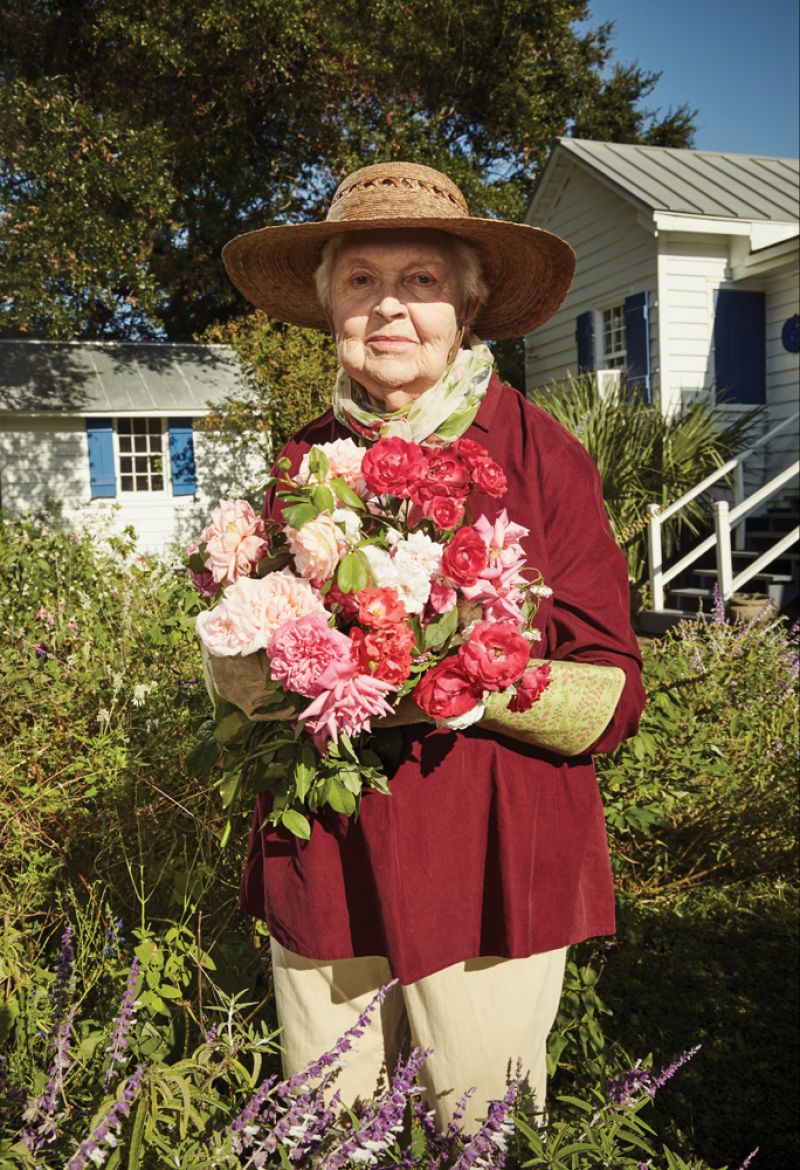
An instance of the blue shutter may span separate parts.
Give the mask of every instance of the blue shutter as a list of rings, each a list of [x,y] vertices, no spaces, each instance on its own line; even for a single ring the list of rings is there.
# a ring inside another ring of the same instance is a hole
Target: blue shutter
[[[171,469],[172,489],[174,495],[187,495],[196,493],[196,477],[193,440],[192,420],[178,419],[170,419],[169,424],[169,445]]]
[[[576,320],[576,337],[578,357],[578,374],[592,373],[595,368],[594,335],[594,315],[592,311],[588,311],[579,315]]]
[[[765,299],[763,292],[720,289],[717,293],[714,327],[715,377],[716,396],[718,401],[752,404],[764,404],[766,399],[766,354]]]
[[[109,418],[86,418],[86,427],[88,444],[91,490],[91,498],[116,497],[116,482],[113,439],[113,421]]]
[[[624,312],[626,336],[626,384],[629,394],[638,396],[648,403],[652,401],[650,345],[649,310],[648,292],[644,291],[627,297],[624,302]]]

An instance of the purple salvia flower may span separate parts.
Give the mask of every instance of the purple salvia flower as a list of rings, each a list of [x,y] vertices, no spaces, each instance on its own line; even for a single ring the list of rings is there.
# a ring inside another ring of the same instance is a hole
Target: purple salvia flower
[[[352,1162],[371,1166],[377,1163],[379,1154],[385,1152],[402,1130],[406,1108],[409,1098],[421,1091],[416,1082],[418,1072],[432,1051],[414,1048],[406,1061],[399,1059],[389,1090],[371,1107],[371,1114],[363,1119],[359,1130],[353,1133],[319,1163],[319,1170],[339,1170]]]
[[[90,1162],[96,1166],[101,1166],[117,1143],[123,1121],[129,1116],[134,1102],[140,1091],[145,1069],[145,1065],[140,1065],[126,1082],[122,1094],[92,1131],[89,1137],[83,1141],[67,1163],[65,1170],[84,1170]]]
[[[68,923],[62,936],[59,957],[57,962],[54,983],[50,991],[49,997],[53,1008],[53,1016],[50,1030],[48,1036],[48,1050],[55,1047],[68,999],[74,964],[73,927]]]
[[[452,1170],[486,1170],[493,1167],[499,1169],[504,1166],[508,1138],[513,1131],[513,1121],[508,1116],[519,1094],[522,1082],[520,1066],[518,1064],[516,1077],[511,1081],[503,1099],[489,1103],[486,1120],[469,1142],[453,1166]]]
[[[725,603],[717,582],[715,582],[712,588],[712,620],[715,625],[726,625],[727,621],[726,616]]]
[[[633,1105],[640,1094],[645,1091],[652,1099],[658,1090],[671,1079],[682,1066],[694,1057],[699,1050],[700,1044],[681,1053],[676,1059],[665,1066],[656,1074],[637,1065],[616,1078],[609,1078],[606,1087],[606,1098],[614,1105],[624,1108]]]
[[[55,1044],[55,1052],[45,1087],[37,1099],[30,1099],[23,1115],[23,1120],[27,1123],[21,1133],[21,1139],[30,1152],[34,1153],[57,1137],[56,1120],[59,1114],[59,1098],[62,1094],[64,1080],[73,1063],[71,1056],[72,1027],[77,1005],[73,1005],[58,1027]]]
[[[759,1151],[760,1147],[756,1147],[750,1152],[741,1165],[739,1170],[748,1170],[748,1167],[750,1167],[751,1163]]]
[[[263,1119],[260,1115],[269,1098],[272,1094],[277,1080],[276,1075],[266,1079],[235,1120],[230,1124],[228,1132],[233,1138],[233,1146],[236,1152],[241,1152],[251,1146],[263,1125]]]
[[[111,1042],[106,1051],[109,1058],[109,1063],[104,1076],[104,1088],[108,1089],[114,1077],[117,1066],[123,1063],[127,1051],[129,1034],[134,1017],[136,993],[139,978],[140,962],[138,958],[134,957],[128,976],[113,1029]]]

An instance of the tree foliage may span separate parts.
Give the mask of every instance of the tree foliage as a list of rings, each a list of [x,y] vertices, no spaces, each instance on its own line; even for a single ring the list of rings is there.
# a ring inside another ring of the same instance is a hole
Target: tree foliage
[[[692,116],[685,106],[662,117],[641,107],[659,75],[613,61],[612,26],[587,27],[588,0],[436,0],[369,0],[335,0],[317,7],[300,0],[92,0],[5,0],[0,9],[0,217],[0,269],[5,327],[54,336],[151,333],[184,339],[242,309],[219,263],[220,246],[239,230],[318,214],[341,176],[364,162],[405,158],[442,167],[462,186],[475,213],[520,217],[555,136],[565,134],[684,147],[691,140]]]

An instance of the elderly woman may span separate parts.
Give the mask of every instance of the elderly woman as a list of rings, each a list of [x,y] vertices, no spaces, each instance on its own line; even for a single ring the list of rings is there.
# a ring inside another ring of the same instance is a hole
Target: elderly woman
[[[526,334],[554,312],[569,289],[575,258],[564,240],[531,226],[471,218],[460,190],[443,174],[425,167],[396,162],[365,167],[343,180],[325,222],[267,228],[237,237],[223,251],[228,273],[245,296],[274,317],[333,333],[340,366],[331,409],[299,431],[282,452],[295,468],[312,445],[355,436],[363,444],[388,434],[439,447],[463,436],[481,444],[506,473],[508,517],[529,529],[524,551],[552,591],[537,613],[543,657],[602,667],[621,683],[592,743],[577,746],[573,728],[536,728],[547,720],[544,702],[515,720],[484,720],[460,732],[432,724],[408,697],[393,721],[403,725],[405,745],[389,796],[366,792],[357,822],[327,811],[316,816],[308,843],[263,824],[269,796],[259,797],[242,886],[242,906],[269,925],[276,997],[288,1076],[333,1044],[388,979],[399,981],[337,1081],[345,1100],[373,1094],[381,1071],[407,1042],[433,1049],[421,1076],[439,1125],[445,1128],[463,1091],[474,1086],[466,1124],[486,1114],[487,1101],[500,1096],[519,1058],[539,1109],[544,1107],[547,1037],[557,1012],[568,944],[614,931],[613,891],[603,813],[591,755],[612,750],[635,730],[643,701],[638,650],[629,627],[626,565],[609,531],[596,470],[580,443],[547,414],[501,382],[479,337],[502,338]],[[469,501],[473,513],[496,517],[500,502],[476,489]],[[269,494],[264,515],[276,515],[276,500]]]

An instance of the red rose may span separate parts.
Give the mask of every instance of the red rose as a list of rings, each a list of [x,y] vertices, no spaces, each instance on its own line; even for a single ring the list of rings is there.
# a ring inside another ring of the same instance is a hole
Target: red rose
[[[463,498],[467,496],[471,487],[470,475],[467,465],[451,448],[430,450],[426,452],[427,464],[425,473],[413,487],[412,495],[413,501],[423,506],[431,497],[450,497]]]
[[[528,710],[539,698],[550,682],[550,662],[530,668],[516,684],[516,693],[509,704],[509,709],[513,712],[523,712]]]
[[[442,573],[456,586],[467,586],[475,584],[480,572],[486,568],[488,560],[488,553],[486,545],[480,534],[473,527],[464,527],[459,530],[449,542],[445,548],[442,559]]]
[[[465,673],[483,689],[494,691],[502,690],[522,677],[530,658],[530,646],[519,630],[509,623],[500,623],[485,621],[477,624],[459,651]]]
[[[358,609],[358,619],[365,625],[372,627],[394,627],[403,622],[408,615],[405,606],[394,589],[389,587],[368,587],[357,593]]]
[[[484,692],[465,672],[458,657],[449,657],[427,671],[412,692],[414,700],[420,708],[433,718],[441,719],[462,715],[480,703]]]
[[[342,593],[335,581],[322,599],[325,606],[331,613],[340,614],[346,618],[354,617],[358,610],[357,595],[353,593]]]
[[[384,494],[406,499],[411,495],[413,486],[427,471],[428,464],[423,448],[398,437],[379,439],[365,454],[361,467],[361,473],[370,491],[378,495]]]
[[[355,656],[363,673],[371,673],[377,678],[397,686],[405,682],[411,671],[414,636],[411,630],[404,624],[393,630],[379,629],[366,633],[359,627],[353,627],[350,631],[349,635],[353,644]]]
[[[475,464],[489,458],[487,449],[480,444],[470,439],[464,438],[460,438],[451,444],[450,449],[456,452],[465,463],[471,472]]]
[[[473,481],[479,489],[496,498],[502,497],[507,489],[507,478],[501,467],[491,459],[487,458],[474,464],[472,470]]]
[[[433,521],[436,528],[440,531],[452,530],[457,527],[464,517],[464,504],[462,499],[445,496],[433,496],[423,504],[422,510],[424,515]]]

